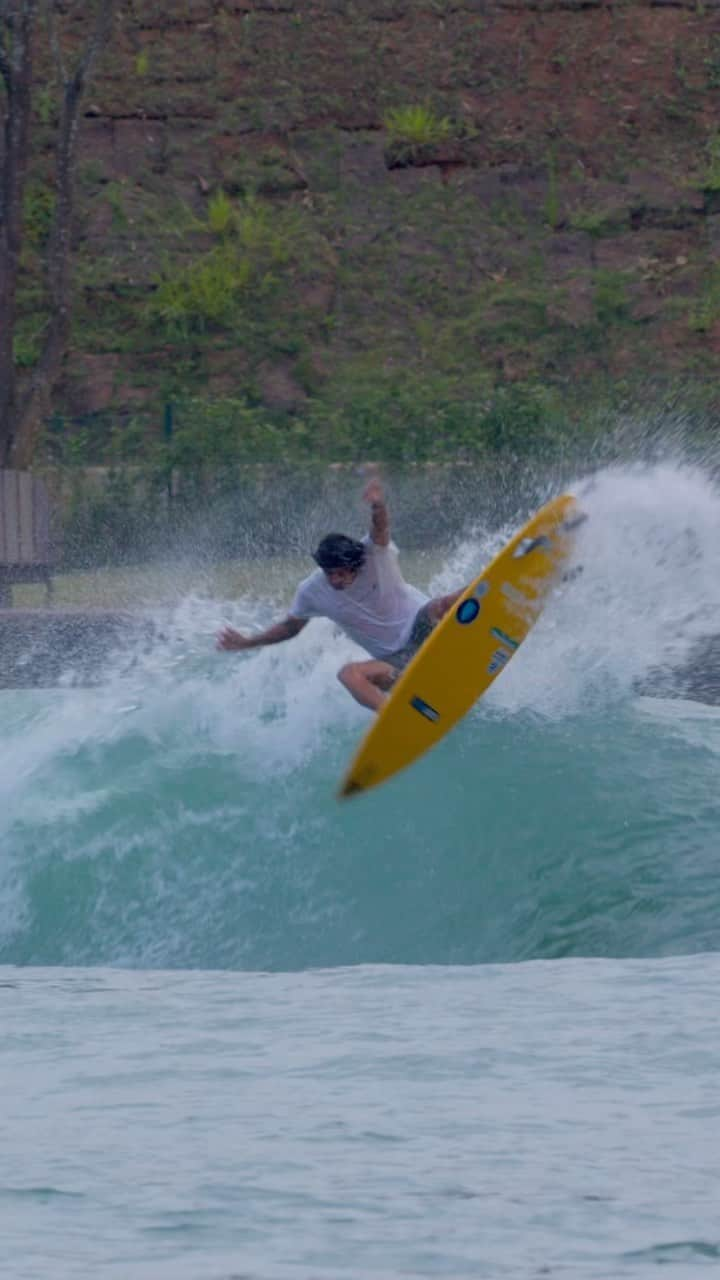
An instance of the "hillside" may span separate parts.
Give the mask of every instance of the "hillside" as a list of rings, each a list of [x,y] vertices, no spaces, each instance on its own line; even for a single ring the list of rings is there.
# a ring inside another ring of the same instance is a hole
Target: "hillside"
[[[138,0],[126,17],[87,99],[78,178],[77,306],[73,344],[57,403],[58,414],[94,423],[161,427],[164,402],[189,395],[265,406],[294,429],[317,410],[334,431],[353,397],[372,415],[378,397],[479,395],[495,384],[542,383],[568,394],[639,375],[712,379],[720,363],[720,5],[713,3],[480,2],[471,0]],[[36,250],[42,242],[53,96],[48,89],[39,98],[34,169],[27,204]],[[36,259],[30,253],[20,357],[30,364],[41,310]]]

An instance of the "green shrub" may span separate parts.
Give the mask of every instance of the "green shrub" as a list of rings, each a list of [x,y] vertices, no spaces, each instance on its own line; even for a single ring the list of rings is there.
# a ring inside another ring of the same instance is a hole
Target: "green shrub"
[[[296,427],[292,420],[281,421],[261,406],[255,406],[242,396],[214,401],[186,397],[175,406],[174,429],[165,457],[169,466],[179,468],[189,474],[200,475],[234,468],[239,463],[280,461],[295,451],[297,440],[295,436]]]
[[[385,114],[384,123],[390,144],[398,144],[417,148],[436,145],[449,137],[453,132],[453,126],[449,117],[436,115],[429,106],[417,104],[392,109]]]
[[[210,326],[231,325],[243,292],[249,281],[250,265],[224,246],[214,250],[198,262],[175,274],[168,266],[149,305],[149,319],[159,324],[169,336],[187,338],[194,332],[201,332]]]
[[[207,330],[227,330],[245,334],[246,325],[259,323],[259,317],[264,317],[263,324],[282,331],[282,316],[270,310],[268,303],[289,292],[298,272],[319,261],[327,248],[297,209],[277,209],[253,197],[234,205],[225,197],[213,207],[216,228],[223,228],[219,243],[182,269],[167,262],[146,308],[146,319],[152,328],[159,328],[170,338],[184,340]]]
[[[19,318],[13,336],[13,349],[14,361],[18,368],[30,368],[34,366],[40,356],[43,336],[47,323],[46,316],[30,315]]]
[[[234,212],[232,203],[224,191],[220,190],[211,197],[208,208],[208,222],[214,234],[222,236],[231,231],[234,221]]]
[[[561,224],[562,220],[556,155],[552,147],[547,153],[547,188],[544,206],[545,221],[551,229],[557,229]]]
[[[720,132],[715,132],[708,140],[706,147],[707,163],[703,181],[703,189],[707,192],[720,192]]]
[[[336,460],[377,458],[390,463],[449,462],[503,454],[535,456],[548,452],[562,433],[562,421],[549,395],[540,389],[517,386],[492,390],[484,380],[416,376],[414,372],[397,371],[374,373],[345,376],[343,387],[329,388],[323,396],[311,402],[308,413],[309,438],[312,449]]]
[[[54,86],[50,84],[38,86],[33,98],[35,109],[40,122],[45,126],[53,123],[57,116],[58,112],[57,96]]]
[[[117,231],[126,231],[129,224],[127,211],[125,205],[125,190],[122,182],[110,182],[105,186],[103,197],[111,209],[112,217],[112,226]]]
[[[571,214],[569,221],[570,227],[574,230],[585,232],[595,238],[599,238],[614,234],[618,228],[618,222],[612,215],[601,209],[596,210],[590,209],[578,209]]]
[[[457,141],[466,135],[463,127],[455,124],[448,116],[437,116],[428,106],[417,105],[397,108],[388,112],[383,120],[387,133],[386,162],[392,166],[402,166],[423,162],[432,163],[437,155],[439,146],[450,140]]]
[[[689,327],[693,332],[704,333],[711,329],[720,318],[720,268],[715,267],[708,274],[702,294],[691,306],[689,313]]]
[[[274,211],[253,198],[235,206],[222,194],[211,207],[210,216],[218,233],[222,235],[221,242],[184,268],[177,269],[167,265],[157,282],[155,292],[148,305],[147,316],[150,324],[161,328],[171,338],[183,339],[210,329],[237,329],[254,304],[276,294],[287,276],[291,265],[310,251],[305,232],[293,210]]]
[[[606,327],[627,319],[629,308],[626,280],[623,274],[616,271],[601,269],[595,274],[594,305],[596,319],[601,326]]]
[[[38,181],[29,181],[25,191],[23,206],[23,213],[25,234],[30,244],[34,247],[41,247],[45,245],[49,237],[54,215],[56,201],[55,192],[45,184]]]

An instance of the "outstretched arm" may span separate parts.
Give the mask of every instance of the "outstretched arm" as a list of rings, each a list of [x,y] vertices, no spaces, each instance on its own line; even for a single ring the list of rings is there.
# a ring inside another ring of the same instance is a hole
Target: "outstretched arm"
[[[381,546],[388,546],[390,542],[390,525],[389,516],[382,484],[378,477],[373,477],[366,486],[362,498],[371,506],[371,516],[370,535],[374,544]]]
[[[308,620],[289,616],[280,622],[254,635],[246,636],[231,627],[227,626],[218,634],[217,648],[226,651],[241,651],[278,643],[293,638],[304,628]]]

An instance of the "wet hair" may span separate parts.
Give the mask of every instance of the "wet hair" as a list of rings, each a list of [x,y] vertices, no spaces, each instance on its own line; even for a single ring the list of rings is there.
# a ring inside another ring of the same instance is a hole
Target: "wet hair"
[[[349,568],[357,571],[361,568],[365,560],[366,548],[362,542],[340,533],[331,533],[323,537],[314,553],[313,558],[322,570],[326,571],[339,568]]]

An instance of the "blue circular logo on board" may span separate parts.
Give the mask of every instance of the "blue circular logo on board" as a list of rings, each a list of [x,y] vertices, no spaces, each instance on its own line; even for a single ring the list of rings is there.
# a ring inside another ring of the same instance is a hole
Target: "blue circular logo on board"
[[[456,619],[462,624],[468,624],[474,621],[480,611],[480,605],[474,597],[471,597],[462,602],[459,606],[456,612]]]

